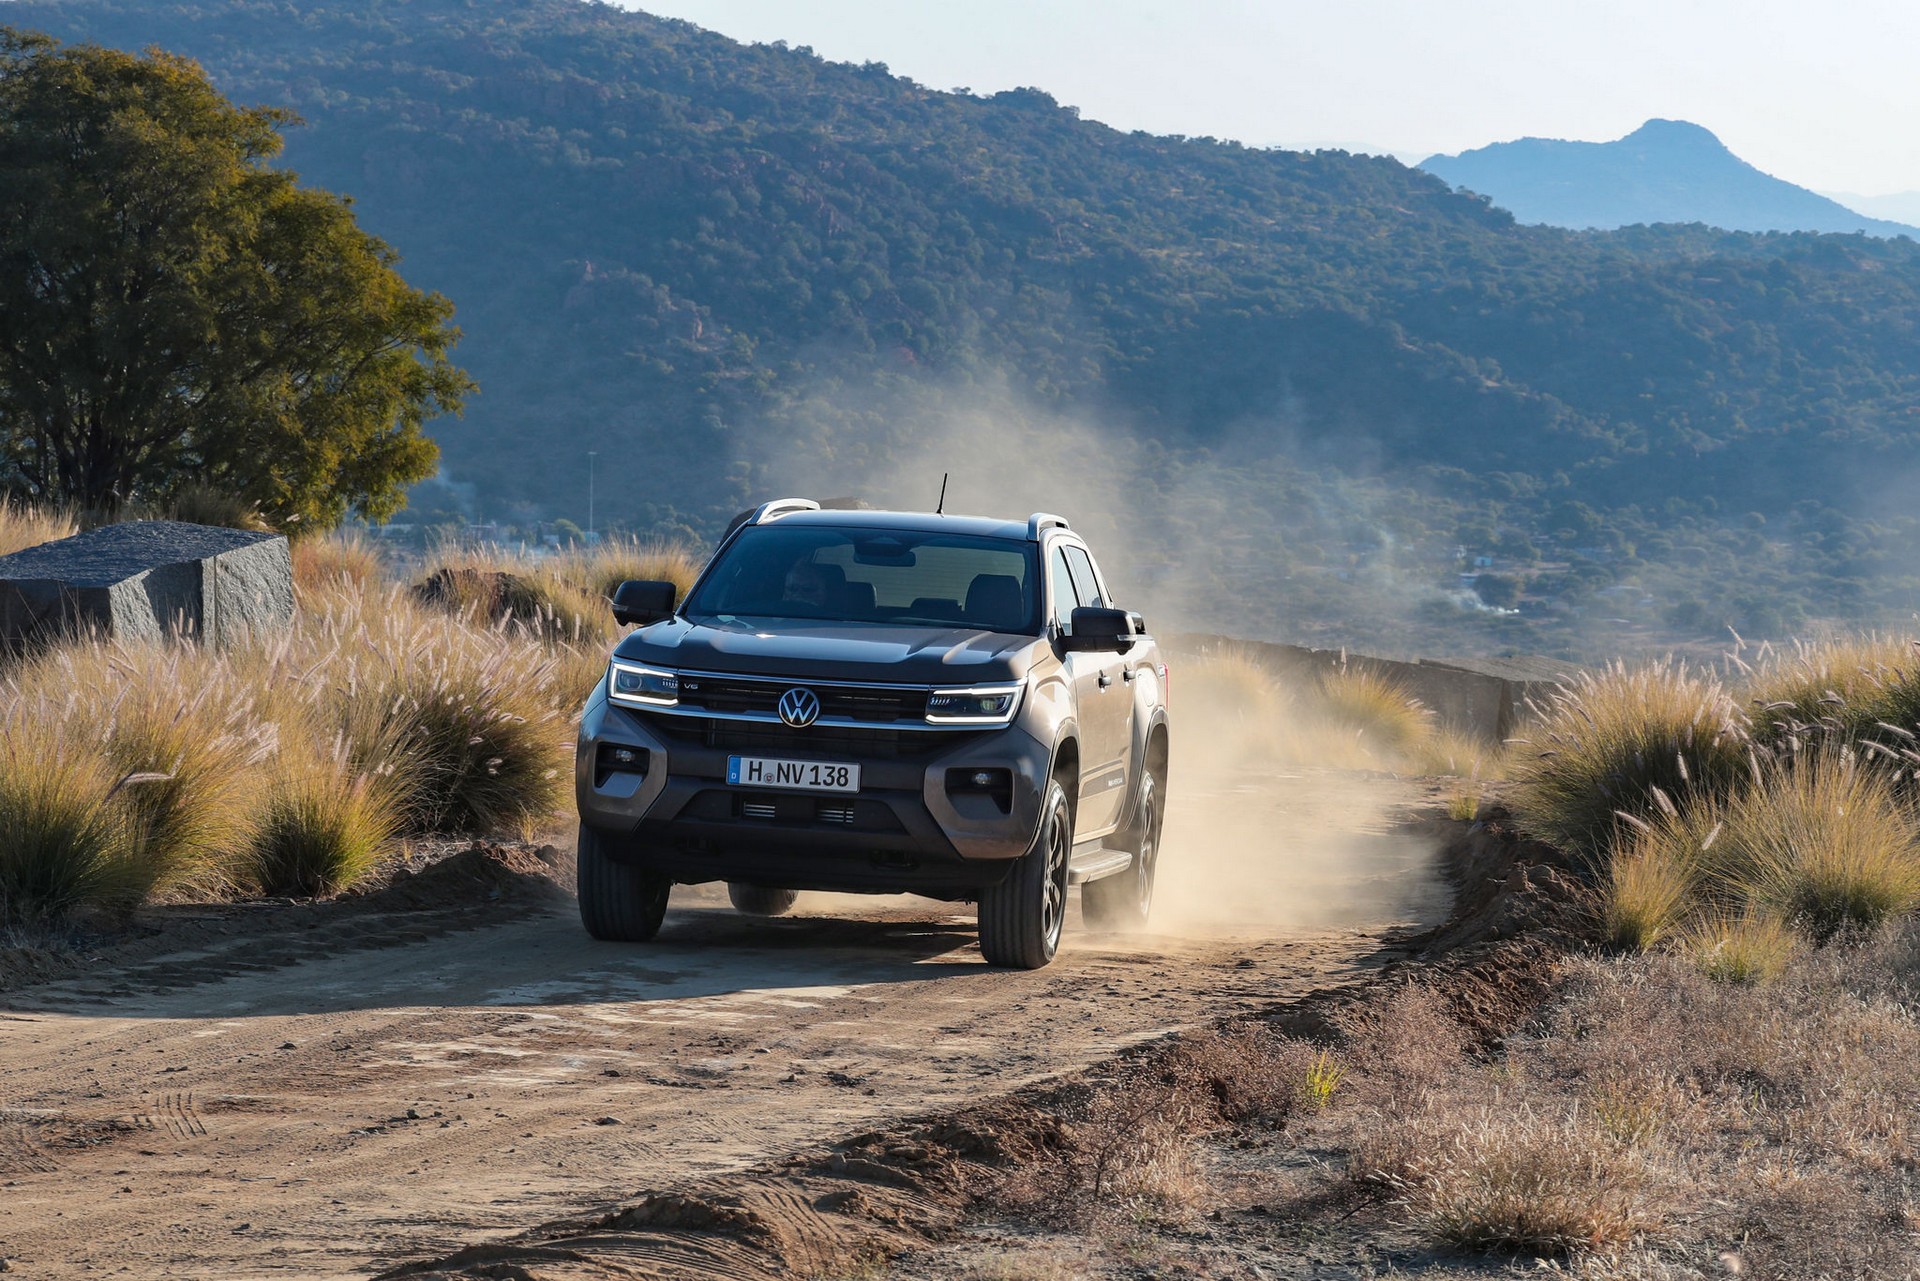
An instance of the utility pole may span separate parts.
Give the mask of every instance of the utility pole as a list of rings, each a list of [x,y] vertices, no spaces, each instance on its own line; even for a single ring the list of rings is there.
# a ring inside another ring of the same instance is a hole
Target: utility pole
[[[595,461],[597,457],[597,451],[588,451],[589,463],[589,515],[588,542],[591,546],[595,541],[594,489],[595,477]]]

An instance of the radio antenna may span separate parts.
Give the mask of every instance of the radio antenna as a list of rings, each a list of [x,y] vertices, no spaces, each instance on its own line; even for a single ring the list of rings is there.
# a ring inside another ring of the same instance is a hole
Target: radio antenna
[[[947,489],[949,474],[943,472],[943,476],[939,500],[936,507],[936,515],[943,514],[944,502],[944,497]]]

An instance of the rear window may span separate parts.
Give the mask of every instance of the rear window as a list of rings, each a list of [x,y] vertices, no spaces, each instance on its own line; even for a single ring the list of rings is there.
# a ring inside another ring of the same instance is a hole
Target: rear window
[[[682,610],[694,618],[774,618],[951,626],[1018,634],[1039,633],[1034,544],[1021,541],[922,531],[776,524],[745,528],[724,550]]]

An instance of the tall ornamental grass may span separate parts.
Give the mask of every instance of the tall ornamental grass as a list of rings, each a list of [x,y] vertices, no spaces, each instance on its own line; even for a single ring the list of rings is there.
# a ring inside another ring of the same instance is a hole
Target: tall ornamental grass
[[[1513,809],[1530,831],[1545,840],[1603,863],[1622,814],[1643,817],[1659,811],[1658,794],[1684,810],[1697,797],[1725,796],[1750,769],[1752,744],[1745,715],[1717,677],[1670,660],[1637,667],[1617,663],[1598,673],[1583,673],[1564,684],[1537,709],[1540,722],[1514,754]]]
[[[1920,650],[1909,636],[1868,634],[1812,644],[1803,643],[1764,659],[1749,673],[1748,688],[1756,731],[1766,742],[1779,743],[1795,737],[1814,737],[1843,742],[1866,738],[1908,739],[1920,725]]]
[[[140,898],[135,828],[125,807],[115,803],[121,785],[103,756],[72,737],[64,710],[35,700],[15,700],[0,720],[0,920],[56,919],[82,906],[124,910]]]
[[[1829,747],[1786,759],[1738,797],[1728,811],[1728,838],[1714,862],[1718,879],[1753,904],[1800,923],[1818,940],[1848,929],[1872,929],[1920,905],[1920,833],[1911,804],[1900,795],[1888,771],[1869,768],[1853,753]]]
[[[1317,715],[1332,730],[1352,735],[1364,749],[1385,760],[1407,760],[1429,745],[1435,734],[1435,716],[1403,684],[1367,665],[1345,663],[1322,674],[1317,684]]]
[[[392,585],[371,593],[341,590],[304,591],[292,630],[216,652],[188,640],[162,645],[77,637],[15,664],[0,695],[9,765],[0,807],[0,830],[14,833],[0,853],[0,914],[14,918],[59,916],[84,906],[117,908],[155,899],[216,896],[232,892],[325,893],[347,888],[376,869],[397,836],[444,832],[523,831],[548,821],[561,805],[570,776],[571,722],[604,666],[604,650],[553,645],[507,623],[488,625],[420,606],[404,589]]]
[[[265,793],[243,866],[250,887],[266,894],[304,896],[332,893],[358,883],[372,873],[404,824],[404,812],[387,777],[355,769],[343,740],[324,745],[302,737],[279,754],[267,774]]]

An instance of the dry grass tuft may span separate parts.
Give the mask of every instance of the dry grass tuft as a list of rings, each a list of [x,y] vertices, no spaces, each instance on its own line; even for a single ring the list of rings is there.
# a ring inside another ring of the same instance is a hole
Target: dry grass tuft
[[[419,592],[432,604],[483,624],[504,621],[552,641],[608,647],[625,630],[612,619],[608,598],[621,582],[636,578],[674,582],[682,599],[704,564],[704,556],[690,547],[612,537],[594,547],[545,556],[513,552],[500,548],[445,544],[432,556]]]
[[[323,535],[304,537],[293,541],[290,546],[296,589],[303,604],[321,603],[319,599],[331,593],[350,592],[366,595],[385,591],[389,566],[384,553],[372,540],[357,532],[336,530]]]
[[[563,672],[571,680],[578,668],[559,665],[543,647],[507,624],[487,629],[417,609],[404,591],[393,590],[363,610],[349,608],[329,615],[315,628],[328,649],[299,689],[341,736],[356,770],[386,777],[410,831],[508,831],[545,818],[556,810],[569,776],[565,769],[569,737],[562,711],[578,707],[573,691],[556,687]]]
[[[1871,633],[1814,644],[1800,643],[1765,660],[1750,674],[1747,691],[1753,705],[1756,731],[1769,741],[1812,733],[1852,740],[1886,722],[1911,731],[1920,712],[1920,651],[1911,637]]]
[[[70,512],[22,503],[0,493],[0,557],[28,548],[70,536],[78,532],[78,523]]]
[[[140,896],[135,866],[135,832],[126,809],[115,802],[117,780],[101,756],[73,738],[59,708],[48,708],[37,700],[17,699],[0,722],[0,920],[26,921],[55,919],[83,906],[117,911],[132,906]]]
[[[261,512],[257,504],[250,503],[236,494],[209,484],[193,484],[184,487],[152,512],[127,512],[126,519],[153,518],[260,532],[274,532],[271,524]]]
[[[688,546],[657,540],[643,540],[627,537],[607,537],[592,546],[573,549],[546,562],[553,577],[597,598],[609,598],[621,582],[633,580],[674,582],[679,599],[684,599],[705,563],[705,555]]]
[[[1219,646],[1180,664],[1172,676],[1183,711],[1188,710],[1197,721],[1208,726],[1210,734],[1222,734],[1276,748],[1286,731],[1293,711],[1293,700],[1270,667],[1242,646]]]
[[[1430,1154],[1413,1158],[1409,1172],[1395,1180],[1402,1209],[1434,1239],[1459,1247],[1556,1253],[1623,1247],[1656,1222],[1648,1203],[1646,1171],[1633,1151],[1616,1143],[1577,1110],[1551,1117],[1523,1108],[1500,1115],[1488,1114],[1454,1130]]]
[[[1729,807],[1726,845],[1715,861],[1717,876],[1755,903],[1802,924],[1823,941],[1845,928],[1874,928],[1920,905],[1920,834],[1913,812],[1884,773],[1862,767],[1850,752],[1829,748],[1806,752],[1770,770]]]
[[[258,721],[253,699],[227,681],[205,678],[205,670],[183,672],[177,659],[149,672],[112,707],[104,732],[106,757],[124,777],[140,780],[123,788],[122,795],[135,827],[142,898],[220,894],[228,865],[249,843],[256,814],[257,769],[275,748],[274,727]],[[173,673],[185,679],[164,679]]]
[[[1744,715],[1716,678],[1672,660],[1637,667],[1615,664],[1599,674],[1583,674],[1564,686],[1539,711],[1542,722],[1528,749],[1516,753],[1514,802],[1515,811],[1532,833],[1562,848],[1600,859],[1611,841],[1618,812],[1644,817],[1657,812],[1656,793],[1685,810],[1697,796],[1722,796],[1750,770],[1751,741]]]
[[[1473,781],[1495,781],[1505,778],[1509,765],[1507,745],[1490,742],[1478,735],[1456,730],[1439,729],[1414,753],[1413,762],[1421,773],[1462,778]]]
[[[1426,986],[1410,983],[1397,988],[1390,996],[1342,1014],[1337,1021],[1356,1075],[1355,1085],[1372,1102],[1412,1099],[1453,1079],[1468,1048],[1468,1036],[1439,993]]]
[[[1709,798],[1679,812],[1660,793],[1655,793],[1658,810],[1650,822],[1628,816],[1620,825],[1612,857],[1607,862],[1602,876],[1603,928],[1606,941],[1615,946],[1644,952],[1663,940],[1694,907],[1714,848],[1726,833],[1720,805]]]
[[[1008,1203],[1058,1221],[1085,1223],[1113,1213],[1158,1216],[1195,1209],[1208,1190],[1195,1145],[1200,1135],[1226,1124],[1281,1128],[1293,1117],[1325,1107],[1339,1088],[1346,1072],[1328,1053],[1257,1028],[1240,1027],[1186,1036],[1166,1053],[1124,1065],[1112,1077],[1093,1086],[1065,1125],[1068,1142],[1052,1163],[1022,1174],[1004,1194]]]
[[[1737,915],[1727,911],[1708,911],[1689,922],[1679,934],[1680,949],[1704,976],[1717,982],[1738,983],[1770,982],[1780,976],[1797,953],[1799,942],[1791,927],[1777,916],[1748,910]]]
[[[245,875],[255,888],[268,894],[304,896],[328,894],[353,886],[373,872],[402,825],[402,812],[386,782],[377,775],[355,771],[342,741],[327,747],[303,739],[286,747],[278,756],[245,865]]]
[[[1329,726],[1352,735],[1358,744],[1383,760],[1399,761],[1416,757],[1431,745],[1435,732],[1435,716],[1399,682],[1370,667],[1357,664],[1344,664],[1321,675],[1318,683],[1319,715]]]

